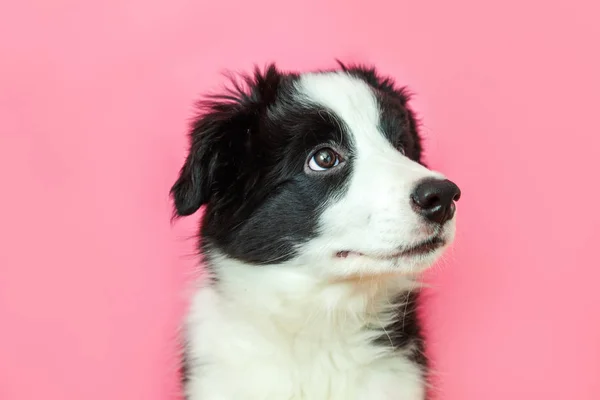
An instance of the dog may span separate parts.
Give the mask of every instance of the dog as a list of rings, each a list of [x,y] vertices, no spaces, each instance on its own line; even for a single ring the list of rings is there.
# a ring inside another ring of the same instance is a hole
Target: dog
[[[191,215],[204,208],[199,231],[199,249],[208,273],[195,290],[186,319],[184,332],[183,385],[187,400],[422,400],[428,396],[428,362],[424,352],[424,341],[416,312],[420,273],[432,265],[454,239],[456,202],[460,196],[459,186],[424,165],[418,120],[409,105],[410,93],[370,66],[340,64],[334,69],[300,73],[282,71],[274,64],[232,80],[231,87],[200,102],[200,110],[191,127],[189,153],[171,190],[175,218]]]

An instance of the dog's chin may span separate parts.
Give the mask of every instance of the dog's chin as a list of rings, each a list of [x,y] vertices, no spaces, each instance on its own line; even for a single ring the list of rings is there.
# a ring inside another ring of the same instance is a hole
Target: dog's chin
[[[436,235],[413,244],[405,246],[392,250],[342,250],[335,253],[334,257],[337,263],[345,264],[346,268],[341,268],[347,272],[352,271],[360,275],[398,274],[417,275],[429,268],[438,260],[448,246],[451,244],[453,235],[443,236]]]
[[[412,258],[422,256],[426,256],[445,246],[446,242],[442,237],[436,235],[416,243],[398,248],[391,251],[380,250],[364,251],[346,250],[338,251],[335,256],[338,258],[359,257],[366,257],[375,260],[390,260]]]

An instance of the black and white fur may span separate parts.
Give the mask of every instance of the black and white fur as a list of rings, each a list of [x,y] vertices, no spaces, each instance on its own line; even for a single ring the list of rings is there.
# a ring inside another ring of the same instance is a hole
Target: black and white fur
[[[427,363],[415,308],[418,273],[433,264],[454,237],[455,217],[440,225],[420,216],[411,202],[411,194],[419,181],[444,178],[423,165],[421,142],[406,91],[370,68],[341,66],[336,70],[307,73],[282,73],[273,64],[263,71],[258,70],[221,95],[211,96],[201,104],[201,112],[192,125],[190,151],[172,191],[177,216],[187,216],[206,206],[200,230],[200,249],[210,276],[202,281],[194,294],[185,327],[184,384],[188,400],[418,400],[426,398]],[[322,170],[315,155],[334,165]],[[422,250],[434,237],[436,245]]]

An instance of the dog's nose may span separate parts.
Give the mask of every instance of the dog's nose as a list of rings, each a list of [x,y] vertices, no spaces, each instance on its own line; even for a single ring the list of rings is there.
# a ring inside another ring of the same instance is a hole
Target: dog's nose
[[[435,179],[429,178],[418,183],[411,196],[412,201],[416,211],[432,222],[443,224],[447,221],[453,218],[455,211],[455,206],[454,202],[459,200],[461,192],[458,186],[454,183],[448,180]]]

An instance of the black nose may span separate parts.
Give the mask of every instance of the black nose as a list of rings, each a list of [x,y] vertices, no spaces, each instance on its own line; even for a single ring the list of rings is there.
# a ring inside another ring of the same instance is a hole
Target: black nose
[[[461,192],[458,186],[449,180],[433,179],[427,179],[420,182],[413,191],[411,198],[416,211],[432,222],[442,224],[449,220],[454,216],[455,210],[455,206],[454,202],[459,200]]]

